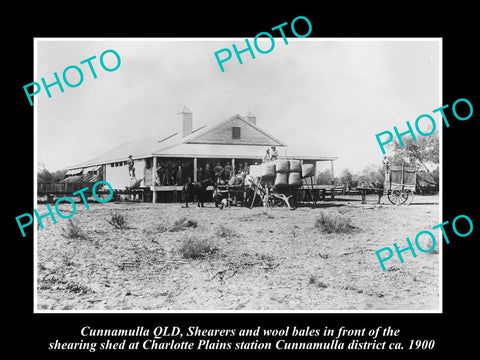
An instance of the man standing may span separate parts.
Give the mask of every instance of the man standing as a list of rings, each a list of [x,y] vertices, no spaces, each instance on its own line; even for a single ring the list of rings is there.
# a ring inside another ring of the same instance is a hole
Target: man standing
[[[275,160],[278,158],[278,151],[275,146],[273,146],[271,147],[270,156],[270,160],[274,161]]]
[[[165,170],[166,178],[166,182],[164,182],[164,185],[172,185],[172,178],[173,172],[172,165],[170,161],[168,161],[166,167],[166,172]]]
[[[197,182],[202,182],[202,181],[204,178],[203,174],[203,170],[201,166],[199,164],[197,167]]]
[[[164,170],[163,166],[159,163],[157,163],[157,169],[156,169],[158,181],[159,185],[163,185]]]
[[[210,179],[210,180],[214,181],[214,174],[212,169],[211,168],[209,163],[207,162],[205,166],[204,178],[206,179]]]
[[[127,163],[129,172],[129,176],[135,178],[135,174],[134,161],[132,155],[129,155],[128,158]]]
[[[262,160],[263,160],[264,163],[270,161],[271,159],[270,153],[270,149],[268,148],[267,147],[266,152]]]
[[[244,171],[246,175],[249,175],[249,166],[248,162],[245,161],[244,166]]]
[[[180,161],[176,167],[175,180],[175,185],[179,186],[183,185],[183,179],[182,175],[183,171],[183,167],[181,162]]]
[[[224,169],[225,175],[228,178],[226,179],[230,179],[233,175],[233,168],[231,164],[230,166],[230,162],[227,162]]]
[[[217,162],[216,166],[214,168],[214,172],[216,177],[220,177],[224,169],[223,168],[220,164],[220,162]]]

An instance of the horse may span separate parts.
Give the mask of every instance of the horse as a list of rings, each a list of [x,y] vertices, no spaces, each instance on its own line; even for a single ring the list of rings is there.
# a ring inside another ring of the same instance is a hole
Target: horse
[[[185,201],[185,207],[188,207],[188,201],[192,202],[196,196],[197,202],[197,207],[204,207],[204,202],[209,200],[206,200],[209,193],[207,190],[208,187],[215,185],[211,179],[206,179],[200,182],[193,182],[191,178],[188,176],[187,183],[183,185],[182,191],[183,197]]]

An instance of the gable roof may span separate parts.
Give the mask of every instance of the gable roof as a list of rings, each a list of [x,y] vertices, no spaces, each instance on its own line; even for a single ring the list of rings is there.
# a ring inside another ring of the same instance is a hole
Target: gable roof
[[[124,161],[132,154],[134,160],[154,156],[171,157],[191,156],[206,157],[240,157],[261,158],[264,154],[266,144],[220,144],[210,141],[201,140],[211,133],[232,121],[240,121],[244,126],[249,127],[271,141],[273,145],[282,147],[287,145],[238,114],[227,119],[213,124],[205,125],[192,131],[193,132],[183,138],[180,133],[176,132],[168,134],[157,135],[140,139],[120,145],[101,155],[88,161],[66,168],[71,169],[82,168],[88,166]]]
[[[190,134],[189,137],[184,139],[183,143],[217,143],[216,141],[201,139],[206,137],[206,135],[210,134],[227,124],[236,120],[242,123],[244,126],[253,128],[253,130],[261,134],[271,142],[267,143],[262,143],[254,142],[250,145],[266,145],[287,146],[286,144],[272,136],[272,135],[257,126],[238,114],[233,116],[218,123],[213,126],[209,126],[204,129],[196,134]]]

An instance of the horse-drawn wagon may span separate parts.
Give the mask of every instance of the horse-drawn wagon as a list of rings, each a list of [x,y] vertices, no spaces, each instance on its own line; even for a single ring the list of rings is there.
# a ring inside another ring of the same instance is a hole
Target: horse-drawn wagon
[[[411,166],[401,165],[386,165],[385,168],[384,193],[392,204],[398,205],[409,204],[412,202],[414,196],[416,183],[416,168]]]
[[[292,210],[297,209],[297,201],[298,189],[306,184],[306,179],[314,176],[314,169],[313,165],[307,164],[304,165],[300,160],[295,160],[277,159],[277,160],[263,163],[259,165],[250,166],[250,172],[246,182],[251,194],[248,198],[247,206],[253,207],[257,198],[260,200],[264,207],[285,206]]]

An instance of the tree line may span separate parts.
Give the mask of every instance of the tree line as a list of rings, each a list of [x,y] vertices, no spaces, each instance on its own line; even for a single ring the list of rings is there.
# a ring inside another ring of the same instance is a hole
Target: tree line
[[[57,183],[62,180],[64,179],[66,172],[64,169],[51,172],[45,168],[41,169],[43,170],[37,172],[37,183]]]

